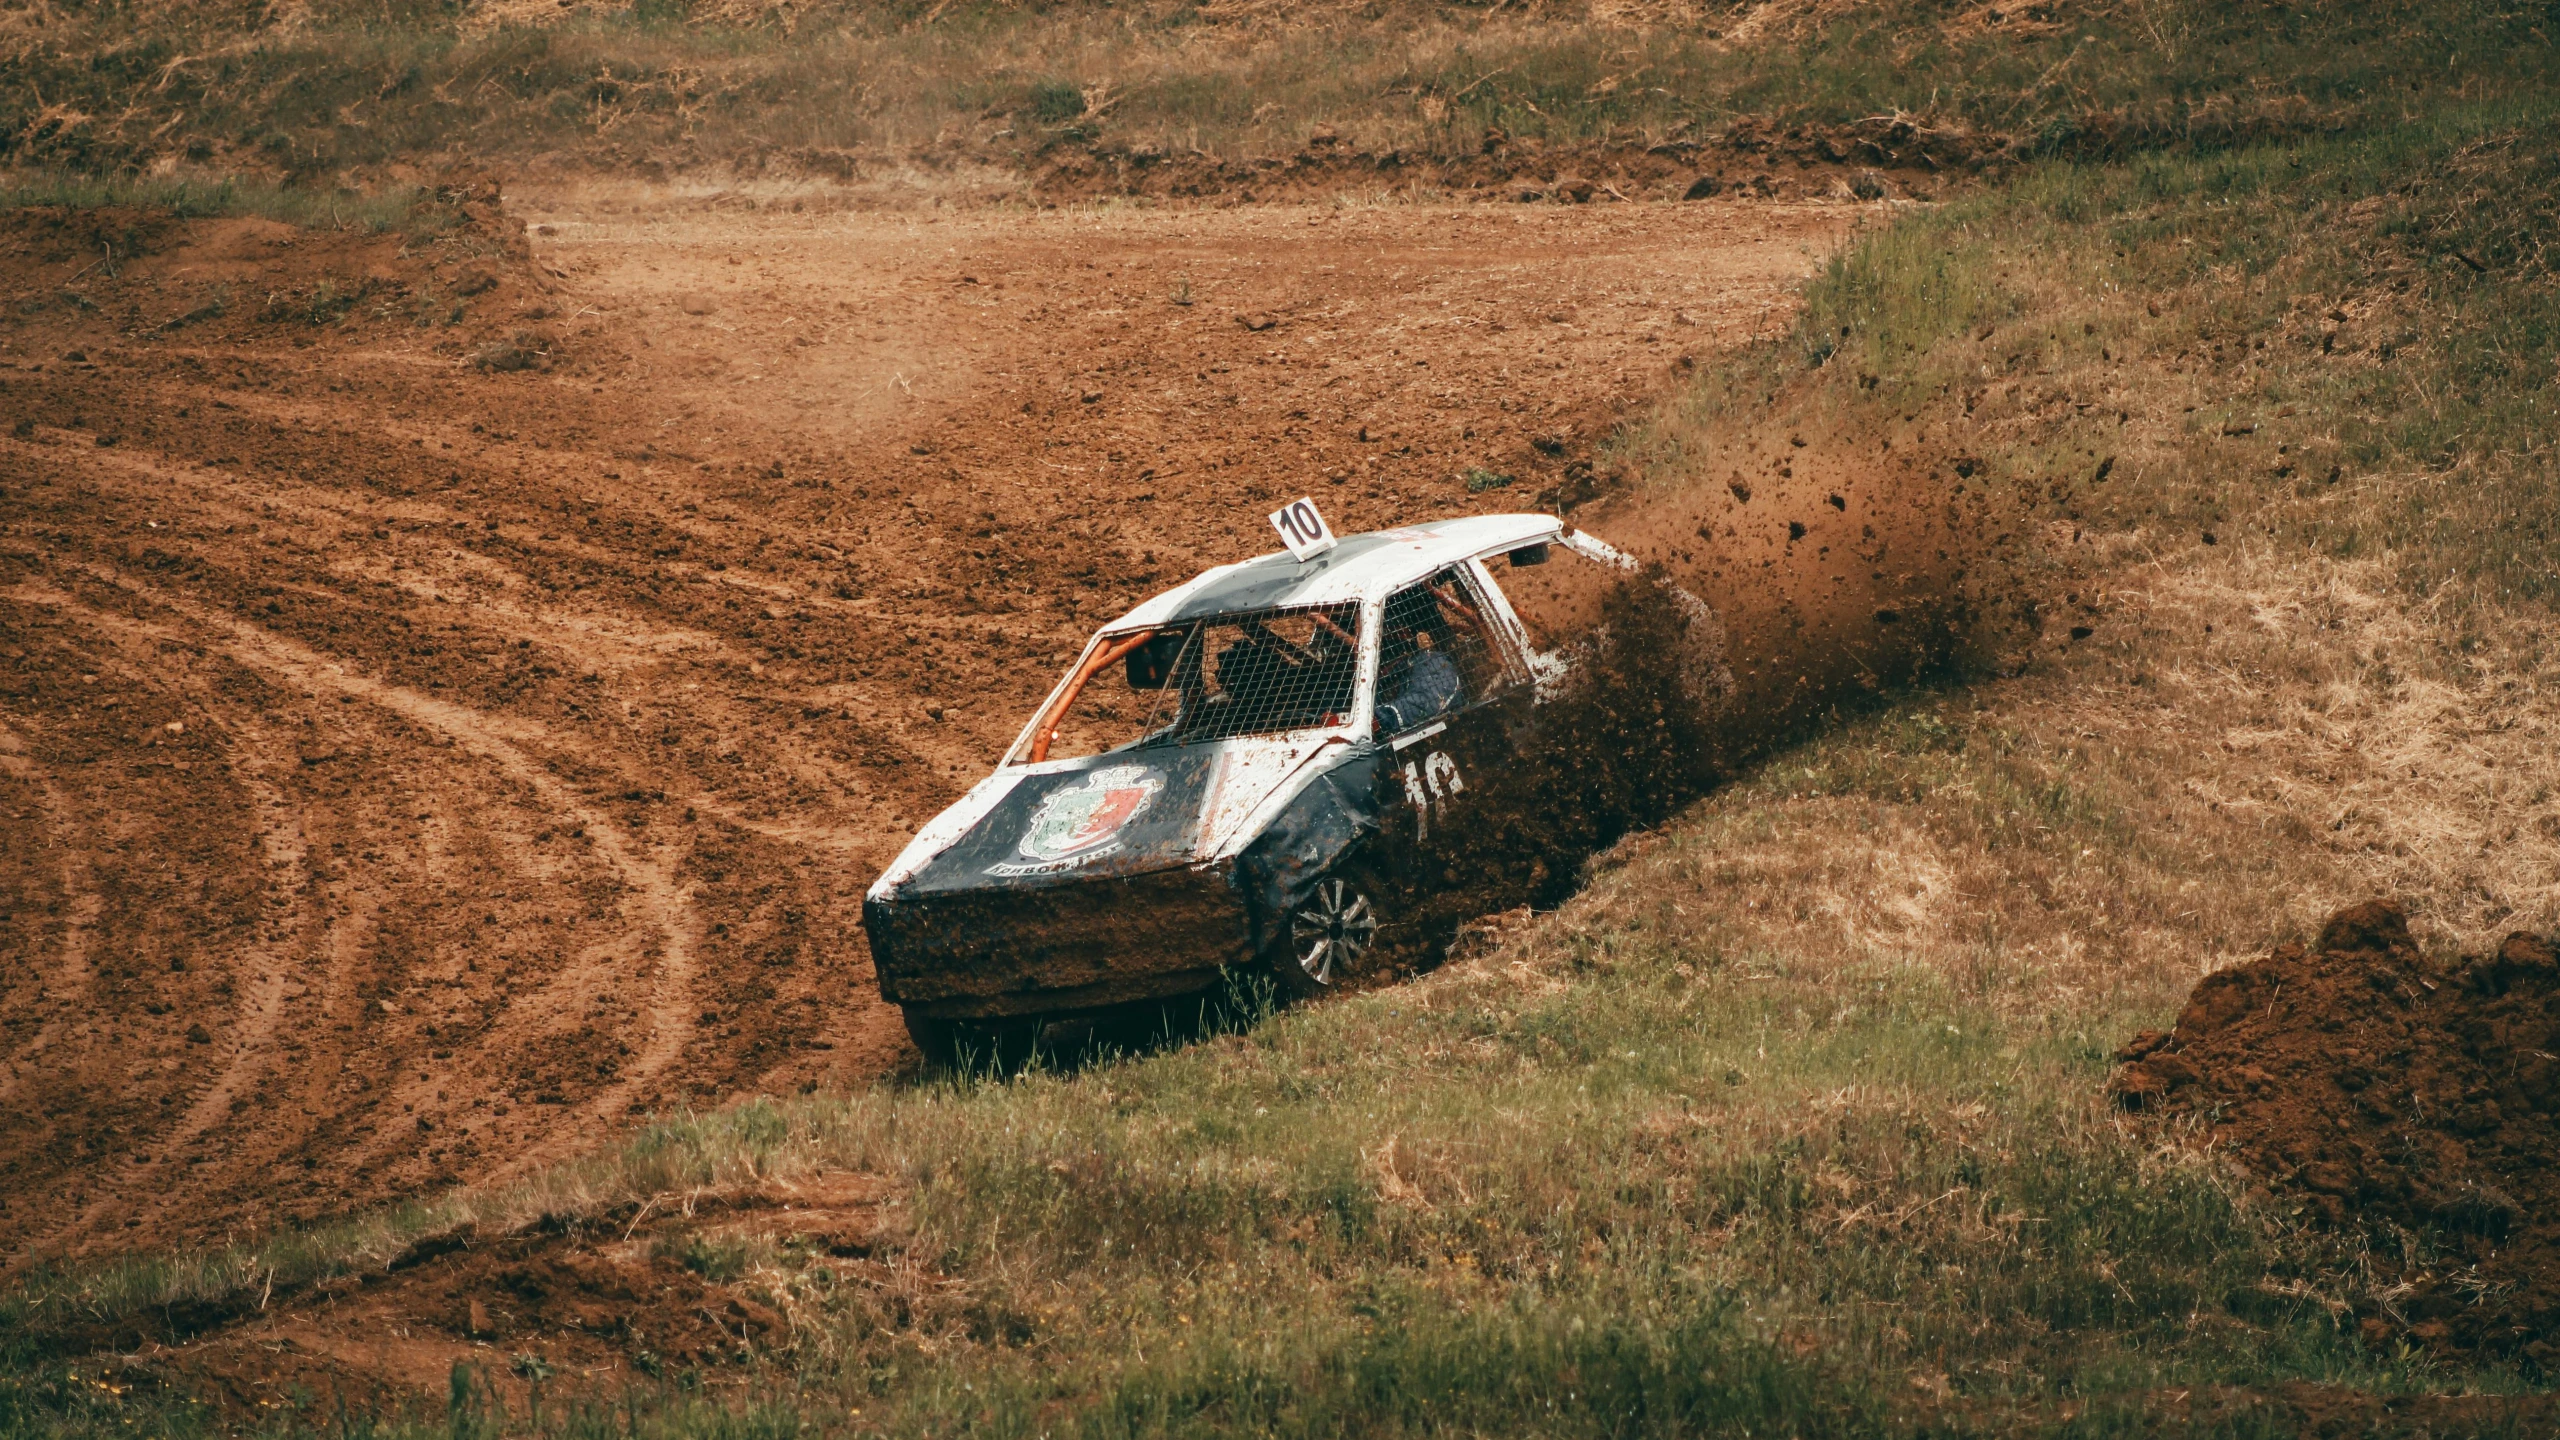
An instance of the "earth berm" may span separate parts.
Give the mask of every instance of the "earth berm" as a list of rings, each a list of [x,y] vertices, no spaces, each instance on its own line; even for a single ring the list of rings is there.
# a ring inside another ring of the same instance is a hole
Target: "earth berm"
[[[2142,1032],[2120,1052],[2114,1092],[2127,1108],[2193,1119],[2207,1137],[2275,1190],[2296,1195],[2318,1224],[2365,1232],[2377,1281],[2359,1307],[2362,1336],[2377,1349],[2405,1341],[2445,1355],[2521,1355],[2547,1373],[2560,1355],[2560,1023],[2560,967],[2549,939],[2513,933],[2494,952],[2441,969],[2423,958],[2398,904],[2373,900],[2336,913],[2312,945],[2282,944],[2263,960],[2216,972],[2200,982],[2171,1030]]]

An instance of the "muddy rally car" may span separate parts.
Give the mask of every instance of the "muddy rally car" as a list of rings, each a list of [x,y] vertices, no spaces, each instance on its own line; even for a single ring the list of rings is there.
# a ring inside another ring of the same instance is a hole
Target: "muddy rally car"
[[[1242,967],[1261,967],[1288,993],[1317,994],[1442,943],[1461,919],[1553,889],[1588,848],[1615,839],[1613,754],[1687,742],[1673,722],[1729,684],[1712,618],[1695,599],[1641,575],[1628,556],[1548,515],[1497,515],[1435,522],[1334,540],[1309,508],[1306,541],[1275,515],[1293,549],[1210,570],[1101,627],[1029,721],[997,769],[921,830],[867,894],[863,914],[880,987],[930,1057],[1020,1049],[1052,1022],[1205,992]],[[1572,703],[1576,671],[1613,668],[1599,637],[1650,627],[1666,633],[1636,667],[1659,679],[1637,702]]]

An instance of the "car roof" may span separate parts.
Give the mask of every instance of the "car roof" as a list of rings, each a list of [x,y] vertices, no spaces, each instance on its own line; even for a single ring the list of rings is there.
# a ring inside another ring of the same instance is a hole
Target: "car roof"
[[[1502,514],[1435,521],[1341,538],[1333,548],[1303,563],[1282,551],[1211,569],[1180,586],[1144,601],[1103,629],[1118,632],[1209,616],[1279,607],[1357,601],[1385,593],[1481,554],[1557,538],[1565,527],[1556,517],[1539,514]]]

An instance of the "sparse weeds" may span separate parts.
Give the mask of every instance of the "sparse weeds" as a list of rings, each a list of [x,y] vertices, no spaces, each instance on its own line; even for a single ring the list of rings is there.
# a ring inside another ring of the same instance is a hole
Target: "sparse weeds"
[[[320,327],[340,321],[370,293],[370,286],[360,283],[351,287],[342,287],[335,279],[323,279],[306,294],[279,292],[271,297],[261,313],[261,318],[271,322],[291,322]]]
[[[469,360],[473,367],[486,372],[509,373],[539,368],[548,368],[550,361],[549,341],[531,331],[517,330],[504,339],[492,340],[475,350]]]
[[[661,1241],[653,1250],[653,1254],[673,1261],[714,1283],[733,1281],[746,1276],[764,1256],[768,1249],[743,1236],[715,1236],[694,1232],[686,1232]]]
[[[0,210],[55,206],[79,209],[122,207],[164,209],[182,217],[257,217],[306,228],[353,229],[376,233],[396,231],[421,239],[449,230],[461,214],[426,188],[397,186],[368,192],[305,189],[237,176],[200,176],[106,180],[58,170],[11,176],[0,188]]]
[[[1028,86],[1026,107],[1032,119],[1039,123],[1054,126],[1067,124],[1086,113],[1087,105],[1082,89],[1073,82],[1060,79],[1043,79]]]
[[[431,154],[678,153],[719,164],[791,150],[908,149],[966,143],[1021,157],[1063,140],[1237,156],[1298,148],[1323,121],[1368,151],[1472,156],[1491,132],[1553,144],[1609,139],[1647,144],[1708,138],[1740,116],[1773,130],[1895,116],[1930,134],[1989,134],[2007,154],[2095,156],[2167,144],[2219,147],[2274,135],[2330,133],[2454,93],[2474,101],[2548,85],[2550,48],[2527,9],[2494,3],[2369,3],[2274,16],[2243,8],[2179,3],[2081,10],[2064,22],[1985,26],[1977,12],[1914,3],[1755,12],[1729,29],[1643,26],[1550,8],[1529,19],[1464,5],[1413,4],[1377,9],[1190,5],[800,8],[670,1],[499,24],[480,10],[404,5],[388,16],[323,11],[290,28],[241,23],[224,11],[166,9],[136,43],[129,11],[58,17],[0,81],[0,119],[21,160],[94,172],[143,171],[183,154],[281,174],[335,174]],[[220,53],[220,65],[172,59]]]

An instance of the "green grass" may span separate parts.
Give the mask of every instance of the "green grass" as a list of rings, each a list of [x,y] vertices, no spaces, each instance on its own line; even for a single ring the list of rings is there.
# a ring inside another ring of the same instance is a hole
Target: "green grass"
[[[1743,423],[1816,424],[1869,433],[1957,437],[1986,464],[1986,481],[2034,514],[2145,536],[2160,549],[2261,538],[2341,559],[2372,558],[2453,611],[2560,599],[2560,474],[2555,474],[2549,394],[2560,369],[2560,262],[2548,249],[2560,184],[2560,109],[2539,98],[2470,106],[2371,131],[2202,154],[2150,153],[2111,166],[2045,161],[1997,190],[1906,217],[1835,258],[1811,287],[1795,334],[1742,366],[1714,373],[1626,440],[1626,452],[1669,489],[1689,484],[1695,460]]]
[[[1797,974],[1786,958],[1656,938],[1615,918],[1553,929],[1513,971],[1477,970],[1272,1020],[1248,1034],[1068,1076],[900,1089],[665,1121],[582,1170],[590,1202],[837,1166],[889,1174],[906,1189],[914,1254],[969,1285],[968,1307],[890,1329],[819,1261],[763,1272],[803,1327],[770,1403],[809,1423],[900,1433],[1270,1434],[1401,1433],[1670,1434],[1729,1426],[1808,1435],[1891,1429],[1917,1369],[1985,1402],[2281,1376],[2407,1381],[2353,1352],[2322,1305],[2336,1260],[2280,1216],[2249,1212],[2209,1164],[2129,1144],[2097,1100],[2103,1045],[2134,1013],[2004,1022],[1930,972],[1896,964]],[[714,1279],[745,1272],[741,1254],[697,1246],[681,1258]],[[672,1431],[727,1428],[670,1395]],[[50,1405],[19,1417],[79,1431],[78,1417]]]
[[[304,228],[361,230],[375,234],[398,230],[418,237],[441,232],[459,221],[460,211],[428,188],[398,185],[365,191],[303,188],[245,176],[179,175],[164,177],[108,177],[55,170],[16,174],[0,187],[0,212],[40,207],[80,209],[136,208],[166,211],[183,218],[246,217],[267,219]]]

